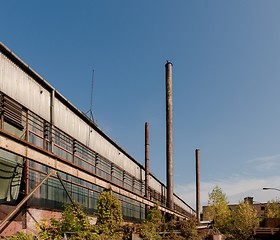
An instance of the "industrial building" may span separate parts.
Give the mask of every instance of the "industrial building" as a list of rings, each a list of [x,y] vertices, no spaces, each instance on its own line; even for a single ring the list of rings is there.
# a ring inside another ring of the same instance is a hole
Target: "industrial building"
[[[194,210],[178,196],[172,192],[172,196],[168,198],[166,186],[125,151],[95,124],[91,119],[72,104],[45,80],[4,45],[0,42],[0,217],[1,225],[0,234],[6,235],[19,230],[36,231],[36,223],[55,215],[61,211],[64,204],[70,201],[57,175],[53,174],[35,191],[24,205],[10,219],[4,220],[35,187],[53,170],[57,171],[67,189],[74,201],[85,207],[90,215],[94,216],[98,196],[101,191],[110,188],[121,202],[125,221],[140,221],[144,219],[146,206],[153,206],[157,202],[163,212],[185,219],[195,214]],[[166,200],[171,198],[172,204]],[[166,164],[163,158],[161,164]]]

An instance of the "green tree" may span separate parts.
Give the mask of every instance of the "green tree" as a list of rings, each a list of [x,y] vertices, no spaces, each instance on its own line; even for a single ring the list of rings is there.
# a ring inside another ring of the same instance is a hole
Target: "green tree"
[[[49,240],[58,240],[63,239],[63,234],[66,232],[71,232],[71,236],[70,239],[81,240],[87,239],[96,240],[122,239],[123,233],[122,225],[123,221],[120,201],[113,195],[112,191],[105,191],[100,194],[97,203],[97,213],[96,211],[97,222],[95,226],[91,225],[87,216],[85,212],[79,206],[73,205],[66,205],[60,220],[52,219],[49,222],[45,221],[40,224],[41,231],[39,233],[40,239]]]
[[[222,189],[217,186],[215,187],[214,187],[212,191],[209,195],[208,206],[205,212],[205,219],[210,220],[214,220],[214,227],[215,227],[221,231],[221,233],[225,233],[229,231],[231,229],[232,221],[231,215],[231,211],[229,208],[227,198],[225,194],[223,193]]]
[[[96,232],[104,237],[104,239],[121,239],[122,237],[122,230],[123,220],[121,206],[120,202],[116,196],[114,196],[111,190],[107,190],[100,193],[97,203],[97,209],[96,214],[97,220],[95,228]]]
[[[39,234],[39,238],[45,240],[49,240],[53,239],[54,240],[58,240],[63,239],[63,233],[61,229],[61,221],[54,219],[56,218],[51,218],[50,221],[43,220],[39,225],[40,230],[38,234]]]
[[[280,202],[277,200],[270,200],[272,201],[268,201],[266,206],[265,211],[264,213],[266,218],[280,218]]]
[[[14,240],[32,240],[34,239],[32,234],[27,234],[22,232],[18,232],[14,234],[10,237],[8,237],[3,239]]]
[[[253,239],[253,234],[254,228],[258,226],[259,224],[259,220],[258,216],[257,211],[248,201],[243,201],[241,202],[240,202],[236,210],[233,211],[233,216],[234,224],[232,232],[234,239],[241,240],[246,240]]]
[[[191,218],[187,220],[180,221],[180,227],[181,235],[186,238],[190,240],[194,240],[201,239],[199,236],[197,229],[196,230],[197,224],[197,220],[195,218]]]
[[[62,215],[61,228],[62,232],[72,232],[74,233],[72,238],[76,240],[81,239],[92,239],[94,234],[93,231],[93,227],[90,223],[87,215],[83,210],[82,208],[76,205],[66,205],[64,211]]]
[[[49,221],[51,222],[43,221],[40,225],[40,229],[39,235],[40,239],[49,240],[57,240],[64,239],[63,236],[65,232],[71,232],[71,239],[79,240],[86,239],[96,239],[96,235],[93,231],[93,228],[89,221],[87,216],[81,208],[80,206],[74,205],[66,205],[63,212],[60,221],[53,218]]]
[[[157,203],[154,207],[149,210],[147,216],[145,220],[141,226],[140,234],[143,239],[146,240],[158,240],[162,239],[160,235],[159,236],[159,231],[160,231],[163,224],[163,217],[160,209],[158,204]]]

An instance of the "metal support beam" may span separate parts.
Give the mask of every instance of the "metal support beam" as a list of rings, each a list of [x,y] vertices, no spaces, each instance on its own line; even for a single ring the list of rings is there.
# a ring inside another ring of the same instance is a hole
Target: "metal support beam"
[[[56,174],[60,182],[64,189],[72,204],[76,209],[77,206],[72,197],[68,191],[61,177],[60,176],[60,175],[57,171]]]
[[[8,134],[0,129],[0,148],[18,155],[36,162],[47,166],[50,168],[54,168],[57,170],[81,179],[95,184],[103,188],[108,188],[109,185],[112,189],[112,191],[118,194],[123,195],[141,203],[141,204],[148,205],[152,207],[155,205],[155,201],[145,198],[139,194],[135,192],[130,191],[118,185],[100,178],[94,174],[88,172],[80,169],[70,163],[66,162],[61,159],[57,158],[52,155],[40,150],[40,149],[25,141],[14,137],[13,135]],[[160,210],[172,215],[177,216],[181,218],[185,218],[189,216],[173,211],[171,209],[164,206],[160,206]],[[141,191],[144,195],[145,189],[144,182],[141,186]],[[190,214],[194,214],[194,209],[189,208]],[[140,169],[140,178],[142,181],[142,169]],[[95,161],[98,162],[98,157]],[[95,167],[98,169],[98,166]]]
[[[73,199],[71,195],[68,191],[62,179],[57,171],[52,170],[51,172],[47,174],[35,188],[19,203],[13,211],[6,216],[0,224],[0,233],[3,227],[4,227],[8,220],[12,218],[17,212],[28,200],[37,189],[48,179],[51,175],[56,173],[57,176],[66,193],[70,200],[72,204],[76,209],[77,207],[77,206]]]
[[[51,172],[47,174],[35,188],[17,205],[15,209],[6,216],[0,224],[0,232],[1,232],[3,227],[4,227],[8,220],[10,220],[18,211],[28,200],[39,187],[54,173],[57,171],[52,170]]]

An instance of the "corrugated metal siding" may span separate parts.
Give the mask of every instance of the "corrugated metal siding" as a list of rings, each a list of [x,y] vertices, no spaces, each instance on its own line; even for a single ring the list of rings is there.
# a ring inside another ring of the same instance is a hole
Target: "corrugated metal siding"
[[[195,211],[189,206],[185,206],[187,205],[178,198],[179,197],[174,196],[174,203],[183,209],[187,211],[192,214],[195,214]]]
[[[8,59],[0,52],[0,91],[4,92],[9,96],[36,113],[37,114],[48,121],[50,120],[50,93],[43,88],[34,80],[24,72],[21,69]]]
[[[141,180],[141,173],[139,165],[134,162],[130,158],[92,128],[58,99],[55,99],[54,106],[54,125],[84,144],[90,147],[95,151],[119,166],[137,178]],[[51,93],[47,90],[1,53],[0,54],[0,91],[4,92],[9,96],[17,101],[46,120],[50,122],[50,111]]]
[[[62,96],[56,92],[54,102],[54,115],[53,122],[55,126],[74,138],[81,142],[126,171],[128,173],[140,180],[145,180],[145,171],[138,163],[107,136],[97,128],[92,125],[87,120],[81,112],[77,109]],[[51,93],[54,89],[45,81],[19,59],[13,62],[0,52],[0,90],[42,118],[50,122],[51,108]],[[159,180],[157,180],[154,176],[150,176],[150,187],[165,196],[166,189]],[[179,199],[176,196],[174,200],[176,204],[185,208],[185,204]]]
[[[160,193],[161,191],[161,186],[162,186],[160,182],[156,180],[153,176],[150,176],[150,187],[154,189],[155,190]]]
[[[92,149],[101,155],[114,163],[124,169],[131,174],[140,180],[140,167],[130,159],[118,149],[97,132],[93,129],[86,123],[62,103],[57,99],[55,99],[54,108],[54,125],[60,129]]]

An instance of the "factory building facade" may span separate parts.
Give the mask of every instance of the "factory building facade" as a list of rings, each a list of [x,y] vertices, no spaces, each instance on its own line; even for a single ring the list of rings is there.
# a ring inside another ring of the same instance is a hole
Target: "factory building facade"
[[[94,216],[98,195],[105,189],[111,189],[121,202],[125,221],[140,221],[144,219],[146,206],[153,206],[158,202],[162,211],[180,218],[189,218],[195,214],[194,210],[178,196],[174,194],[174,205],[172,209],[168,208],[166,186],[153,175],[148,173],[149,180],[148,193],[145,189],[145,168],[102,131],[98,127],[93,121],[73,105],[47,82],[4,45],[0,42],[0,220],[3,224],[4,218],[36,187],[45,176],[53,170],[58,172],[64,184],[74,201],[85,207],[90,215]],[[62,210],[64,204],[70,202],[66,192],[57,175],[53,174],[37,189],[18,212],[1,227],[0,234],[7,235],[12,232],[23,229],[36,231],[35,224],[43,219],[58,213]]]

